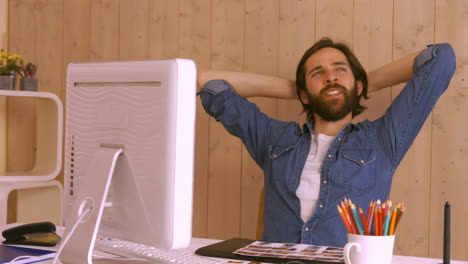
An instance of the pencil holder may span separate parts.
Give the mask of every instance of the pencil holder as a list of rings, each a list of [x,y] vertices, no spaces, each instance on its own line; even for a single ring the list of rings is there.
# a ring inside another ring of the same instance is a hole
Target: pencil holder
[[[348,234],[348,242],[344,248],[344,258],[346,264],[391,264],[393,252],[395,236],[394,235],[386,236],[372,236],[362,235]]]

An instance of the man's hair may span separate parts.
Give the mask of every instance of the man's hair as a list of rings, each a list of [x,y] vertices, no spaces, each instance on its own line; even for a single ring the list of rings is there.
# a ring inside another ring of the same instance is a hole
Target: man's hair
[[[358,96],[357,105],[352,111],[352,118],[363,112],[367,108],[359,103],[362,96],[363,98],[368,99],[367,93],[368,87],[368,81],[366,72],[356,57],[347,45],[343,43],[335,42],[329,38],[323,38],[317,42],[305,52],[298,65],[296,73],[296,92],[305,112],[307,113],[307,120],[313,124],[315,121],[314,113],[308,104],[304,104],[301,98],[301,91],[308,93],[306,86],[305,75],[306,73],[305,64],[308,58],[318,51],[323,48],[334,48],[343,52],[347,59],[353,74],[356,82],[361,80],[363,87],[362,93]]]

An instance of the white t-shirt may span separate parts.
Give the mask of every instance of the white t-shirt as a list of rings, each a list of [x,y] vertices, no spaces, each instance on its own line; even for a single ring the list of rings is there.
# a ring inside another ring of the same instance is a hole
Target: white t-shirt
[[[308,221],[311,217],[315,209],[319,195],[320,185],[320,176],[322,163],[325,155],[335,137],[322,134],[314,135],[312,133],[311,147],[304,168],[302,172],[299,186],[296,192],[296,194],[300,200],[301,208],[301,217],[304,222]]]

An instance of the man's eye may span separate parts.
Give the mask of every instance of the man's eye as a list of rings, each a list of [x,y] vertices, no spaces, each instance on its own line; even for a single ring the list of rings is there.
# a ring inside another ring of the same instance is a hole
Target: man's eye
[[[342,72],[347,72],[347,70],[348,69],[344,68],[341,67],[337,69],[337,71]]]
[[[311,73],[311,77],[314,77],[322,75],[321,74],[321,72],[320,71],[316,71],[316,72]]]

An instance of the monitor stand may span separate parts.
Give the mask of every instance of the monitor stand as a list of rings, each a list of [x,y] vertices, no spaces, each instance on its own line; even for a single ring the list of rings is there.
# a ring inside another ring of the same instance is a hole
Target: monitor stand
[[[111,181],[113,176],[117,161],[124,149],[118,147],[101,146],[94,155],[90,164],[85,173],[87,175],[96,175],[93,177],[83,177],[80,179],[80,190],[75,198],[72,211],[73,215],[72,219],[77,220],[87,209],[91,209],[77,226],[70,239],[63,249],[59,257],[60,261],[65,264],[92,264],[92,258],[94,246],[109,191]],[[69,234],[70,228],[76,223],[67,223],[64,238]],[[107,175],[107,177],[100,177],[103,175]]]

